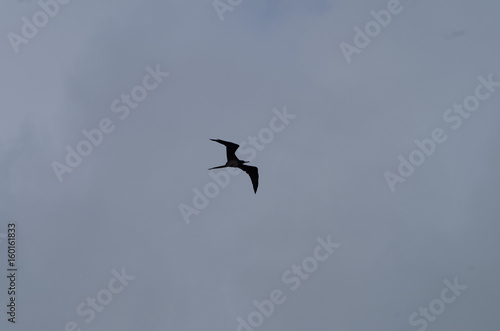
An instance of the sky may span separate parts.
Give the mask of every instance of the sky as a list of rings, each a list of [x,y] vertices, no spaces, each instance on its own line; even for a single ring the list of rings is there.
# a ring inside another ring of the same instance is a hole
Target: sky
[[[0,13],[0,271],[0,330],[84,331],[103,330],[293,330],[498,330],[500,222],[499,188],[500,88],[499,3],[492,1],[330,0],[110,1],[27,0],[2,2]],[[259,169],[259,187],[255,195],[248,176],[240,170],[207,170],[226,163],[225,147],[208,139],[221,139],[239,144],[238,157]]]

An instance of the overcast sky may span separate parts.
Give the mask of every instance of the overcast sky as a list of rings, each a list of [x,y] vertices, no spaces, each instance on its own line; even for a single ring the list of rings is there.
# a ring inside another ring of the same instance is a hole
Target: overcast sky
[[[145,0],[77,1],[3,1],[0,12],[0,271],[0,329],[29,331],[156,330],[385,330],[497,330],[499,326],[500,174],[500,88],[499,3],[492,0],[465,1],[327,0],[218,1]],[[206,170],[226,163],[225,148],[210,137],[240,143],[239,157],[260,169],[260,185],[255,195],[247,174]],[[16,223],[16,325],[7,320],[8,286],[6,224]]]

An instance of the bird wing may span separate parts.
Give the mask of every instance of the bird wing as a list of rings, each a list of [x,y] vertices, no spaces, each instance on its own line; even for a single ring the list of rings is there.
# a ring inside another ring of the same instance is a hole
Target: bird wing
[[[258,172],[258,168],[253,166],[242,165],[238,167],[246,172],[249,175],[253,185],[254,193],[256,193],[258,185],[259,176]]]
[[[218,139],[211,139],[209,140],[215,141],[226,146],[226,150],[227,160],[229,161],[234,160],[238,160],[238,159],[235,154],[236,150],[240,147],[237,144]]]

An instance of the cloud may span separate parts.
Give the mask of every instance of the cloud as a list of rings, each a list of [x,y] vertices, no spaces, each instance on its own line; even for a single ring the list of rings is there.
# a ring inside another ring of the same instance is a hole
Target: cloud
[[[498,248],[497,219],[498,155],[497,151],[500,98],[494,93],[449,139],[392,194],[382,173],[397,166],[397,155],[409,155],[416,146],[414,140],[427,138],[434,128],[443,126],[443,112],[475,91],[478,75],[499,74],[496,35],[498,4],[448,1],[433,3],[400,1],[405,9],[348,64],[338,44],[353,40],[355,26],[361,27],[374,18],[369,11],[384,8],[367,1],[286,1],[266,2],[244,1],[221,23],[210,1],[89,1],[68,3],[18,54],[13,51],[6,34],[22,29],[22,16],[32,17],[39,5],[7,2],[2,5],[0,29],[3,36],[0,87],[0,199],[0,233],[6,233],[6,223],[17,222],[20,258],[19,317],[24,329],[63,330],[65,323],[76,319],[75,306],[107,287],[111,270],[123,267],[137,278],[84,329],[225,330],[237,328],[236,318],[254,310],[253,300],[269,298],[272,289],[279,288],[283,272],[311,255],[316,237],[330,235],[342,244],[342,253],[325,263],[259,329],[332,329],[408,329],[408,316],[440,295],[443,280],[457,278],[469,287],[457,304],[449,305],[432,328],[465,330],[496,325],[495,305],[486,300],[494,295],[498,265],[491,262]],[[279,135],[257,155],[260,179],[258,194],[246,190],[249,178],[236,175],[189,227],[182,223],[178,203],[192,200],[192,189],[213,180],[206,169],[220,162],[220,155],[211,152],[209,138],[218,137],[241,143],[269,125],[271,109],[284,106],[297,116],[285,133]],[[84,130],[94,129],[101,119],[112,116],[111,103],[143,82],[146,67],[158,64],[171,73],[73,172],[60,184],[51,167],[51,161],[65,159],[65,146],[77,146]],[[442,38],[457,28],[468,33],[451,41]]]

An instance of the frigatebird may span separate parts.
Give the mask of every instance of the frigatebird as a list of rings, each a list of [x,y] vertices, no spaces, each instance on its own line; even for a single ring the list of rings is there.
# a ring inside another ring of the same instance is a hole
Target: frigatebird
[[[227,161],[225,165],[211,168],[207,170],[209,170],[227,167],[234,167],[239,168],[244,171],[249,175],[253,185],[254,193],[256,193],[258,185],[258,180],[259,176],[257,167],[244,165],[244,163],[248,163],[250,161],[243,161],[238,159],[235,154],[236,151],[239,147],[239,145],[234,143],[218,139],[209,139],[216,142],[217,142],[226,146]]]

